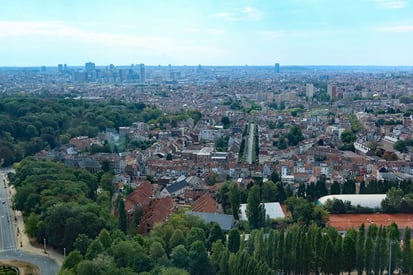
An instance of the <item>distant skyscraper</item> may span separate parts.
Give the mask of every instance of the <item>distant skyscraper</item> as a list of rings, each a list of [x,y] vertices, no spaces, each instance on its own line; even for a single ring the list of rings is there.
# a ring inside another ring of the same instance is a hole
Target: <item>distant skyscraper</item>
[[[312,83],[307,83],[306,86],[306,95],[308,98],[312,98],[314,95],[314,87]]]
[[[139,66],[140,70],[140,76],[139,74],[140,80],[141,81],[139,82],[144,83],[146,80],[145,66],[142,62]]]
[[[334,85],[328,84],[327,87],[327,93],[332,101],[334,99],[337,97],[337,87]]]
[[[275,73],[280,73],[280,64],[279,63],[275,63]]]
[[[91,62],[87,62],[86,64],[85,62],[85,69],[86,71],[90,71],[95,70],[95,63]]]
[[[58,64],[58,72],[63,72],[64,68],[63,70],[63,64]]]

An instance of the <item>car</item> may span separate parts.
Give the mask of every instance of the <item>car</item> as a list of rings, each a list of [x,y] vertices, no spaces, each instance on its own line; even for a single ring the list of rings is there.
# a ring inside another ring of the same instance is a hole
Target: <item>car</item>
[[[2,204],[5,204],[5,201],[2,201]]]

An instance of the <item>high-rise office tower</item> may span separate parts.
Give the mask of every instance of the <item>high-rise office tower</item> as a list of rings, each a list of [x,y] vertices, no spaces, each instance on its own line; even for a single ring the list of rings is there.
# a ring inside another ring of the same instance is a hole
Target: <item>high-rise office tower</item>
[[[85,62],[85,70],[89,72],[90,71],[96,70],[95,69],[95,63],[91,62],[87,62],[86,64]]]
[[[327,93],[329,96],[331,100],[336,98],[337,96],[337,87],[334,85],[328,84],[327,87]]]
[[[275,67],[274,70],[275,68],[275,73],[280,73],[280,64],[279,63],[275,63]]]
[[[140,82],[143,83],[146,81],[145,65],[142,63],[139,65],[140,71],[139,70],[140,74],[139,76],[140,78]]]
[[[314,87],[312,83],[307,83],[306,86],[306,97],[311,98],[314,96]]]

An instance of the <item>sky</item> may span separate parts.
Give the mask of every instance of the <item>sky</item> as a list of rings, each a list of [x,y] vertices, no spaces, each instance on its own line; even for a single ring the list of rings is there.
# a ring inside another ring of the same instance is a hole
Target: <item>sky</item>
[[[70,66],[82,65],[90,60],[99,66],[108,64],[125,65],[144,63],[148,65],[272,65],[277,62],[282,65],[366,65],[413,66],[413,0],[162,0],[118,0],[114,1],[96,0],[0,0],[0,66],[56,66],[61,63]]]

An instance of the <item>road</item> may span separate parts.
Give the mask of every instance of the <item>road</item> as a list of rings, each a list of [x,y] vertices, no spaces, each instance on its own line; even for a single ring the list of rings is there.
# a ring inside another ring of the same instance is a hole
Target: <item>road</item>
[[[254,138],[254,134],[255,124],[252,124],[251,122],[249,129],[248,145],[247,158],[247,162],[248,164],[252,164],[252,154]]]
[[[15,237],[14,236],[13,222],[10,210],[8,189],[5,184],[3,174],[1,174],[0,179],[0,252],[14,251],[17,250]]]
[[[11,211],[11,202],[9,196],[9,189],[5,182],[4,174],[7,172],[3,170],[0,173],[0,259],[12,259],[24,261],[37,265],[40,269],[42,275],[51,275],[57,274],[60,268],[57,263],[46,255],[37,255],[20,251],[16,244],[16,240],[14,232],[14,225],[13,227],[14,220]]]

